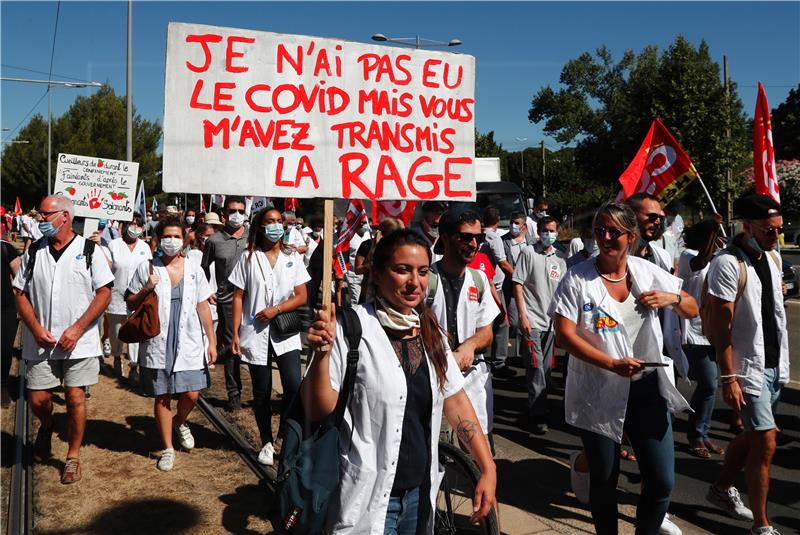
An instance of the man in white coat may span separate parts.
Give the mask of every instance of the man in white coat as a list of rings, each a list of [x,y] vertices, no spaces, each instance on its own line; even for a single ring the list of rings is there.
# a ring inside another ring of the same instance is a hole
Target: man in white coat
[[[715,348],[725,402],[740,413],[745,430],[730,443],[719,478],[708,490],[707,499],[724,510],[732,517],[753,522],[751,534],[764,535],[779,533],[768,523],[767,500],[769,488],[769,469],[776,447],[777,428],[774,413],[782,385],[789,381],[789,360],[786,315],[783,302],[781,260],[776,248],[783,223],[780,204],[766,195],[752,194],[739,199],[734,206],[735,214],[743,220],[744,232],[734,238],[732,248],[716,256],[711,262],[707,276],[708,290],[708,333]],[[734,484],[738,474],[743,468],[745,472],[750,508],[745,507]]]
[[[51,456],[51,440],[53,429],[52,390],[63,384],[67,410],[67,426],[68,452],[61,480],[65,485],[81,480],[80,449],[86,423],[85,387],[97,383],[101,350],[99,320],[110,302],[114,277],[104,256],[94,243],[76,234],[72,227],[74,209],[71,200],[61,196],[50,196],[41,201],[38,227],[45,238],[28,248],[13,284],[18,312],[25,326],[23,337],[23,357],[27,364],[26,383],[31,408],[41,423],[34,449],[34,458],[43,460]]]
[[[466,379],[464,388],[474,407],[484,433],[488,434],[492,429],[493,409],[493,394],[490,371],[482,353],[492,342],[493,334],[492,324],[501,311],[493,298],[488,278],[480,271],[467,267],[485,238],[481,228],[480,216],[463,204],[458,204],[444,212],[439,222],[439,237],[434,249],[435,254],[443,254],[443,258],[432,266],[432,270],[437,276],[434,283],[429,278],[428,302],[443,329],[447,332],[454,357]]]

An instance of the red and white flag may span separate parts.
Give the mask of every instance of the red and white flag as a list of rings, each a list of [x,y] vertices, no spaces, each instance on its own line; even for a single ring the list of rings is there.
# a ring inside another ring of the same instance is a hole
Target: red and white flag
[[[699,175],[689,157],[672,135],[659,119],[655,119],[637,153],[628,167],[619,178],[622,189],[618,199],[623,200],[638,192],[646,192],[658,197],[663,204],[667,204],[674,198]]]
[[[210,204],[211,206],[216,205],[222,207],[224,206],[226,196],[221,194],[212,194]]]
[[[207,213],[206,207],[203,195],[201,194],[199,195],[200,199],[200,209],[201,213]]]
[[[768,195],[780,204],[780,195],[775,162],[770,113],[768,102],[763,86],[759,81],[757,100],[753,127],[754,171],[755,193]]]
[[[299,200],[296,198],[286,198],[284,202],[284,210],[287,211],[296,211],[299,207]]]
[[[373,204],[374,211],[373,218],[375,224],[377,225],[387,217],[400,219],[407,228],[414,214],[416,205],[416,201],[374,201]]]
[[[22,214],[22,211],[19,198],[18,195],[16,198],[13,215],[18,216]]]
[[[334,267],[337,277],[343,277],[345,272],[349,269],[349,245],[353,236],[360,227],[368,220],[366,212],[362,200],[350,200],[343,224],[336,238],[334,250]]]

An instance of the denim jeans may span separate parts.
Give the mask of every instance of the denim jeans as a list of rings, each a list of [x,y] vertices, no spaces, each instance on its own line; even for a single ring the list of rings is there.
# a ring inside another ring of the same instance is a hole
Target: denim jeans
[[[401,496],[391,496],[389,501],[384,528],[384,535],[415,535],[417,531],[417,524],[419,509],[420,487],[416,487],[407,491]]]
[[[708,440],[708,433],[710,429],[710,423],[714,407],[718,373],[713,346],[686,345],[684,349],[689,365],[689,378],[698,382],[689,404],[694,412],[689,414],[688,419],[689,428],[687,432],[687,439],[690,444],[703,440]]]
[[[277,362],[283,391],[283,406],[281,418],[282,425],[284,416],[299,389],[301,381],[300,362],[300,350],[293,350],[279,356],[275,354],[271,343],[269,349],[269,360],[267,365],[248,364],[253,390],[253,409],[262,444],[273,442],[272,425],[271,427],[272,407],[271,395],[272,387],[272,364],[273,360]]]
[[[641,380],[631,382],[624,427],[638,459],[638,465],[642,479],[641,497],[636,512],[636,535],[656,535],[667,511],[674,482],[674,448],[671,419],[664,400],[658,392],[658,372],[653,372]],[[614,535],[618,534],[617,484],[619,473],[619,457],[620,445],[612,439],[587,430],[580,430],[590,467],[590,506],[597,535]]]

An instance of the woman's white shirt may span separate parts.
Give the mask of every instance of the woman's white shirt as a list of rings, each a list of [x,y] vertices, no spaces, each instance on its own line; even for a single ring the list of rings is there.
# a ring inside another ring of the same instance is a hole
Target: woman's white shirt
[[[343,420],[340,448],[340,465],[341,483],[336,494],[332,499],[328,519],[329,531],[339,534],[367,534],[382,535],[390,496],[397,468],[407,396],[406,377],[389,339],[377,318],[372,304],[354,307],[362,325],[362,337],[359,347],[359,358],[354,387]],[[443,473],[439,473],[438,456],[438,444],[444,400],[463,389],[464,380],[445,340],[447,367],[444,389],[440,390],[437,376],[432,362],[428,359],[429,374],[432,397],[432,412],[430,420],[431,442],[430,497],[431,510],[435,511],[436,497]],[[348,346],[341,325],[337,324],[336,338],[329,359],[329,372],[331,387],[339,392],[346,371]]]
[[[252,255],[246,250],[239,258],[229,278],[229,282],[244,292],[241,324],[239,330],[240,345],[243,362],[259,365],[267,365],[270,341],[276,355],[280,356],[290,351],[301,349],[300,333],[284,336],[271,329],[269,324],[256,319],[256,314],[262,310],[279,304],[293,297],[295,287],[307,283],[310,279],[301,255],[294,251],[288,254],[279,252],[274,268],[263,251],[254,251]]]
[[[197,305],[211,296],[212,292],[200,263],[194,258],[188,257],[184,259],[183,294],[179,324],[177,353],[173,370],[179,371],[204,369],[206,363],[202,328],[197,310]],[[160,279],[155,289],[158,300],[158,310],[160,325],[160,333],[155,337],[141,344],[140,355],[144,355],[143,367],[165,370],[166,362],[166,345],[170,319],[172,286],[167,268],[163,264],[160,258],[156,258],[152,261],[154,272]],[[149,277],[149,263],[142,263],[137,267],[127,290],[136,295],[145,285]]]
[[[657,368],[660,395],[665,399],[668,409],[674,413],[689,409],[689,405],[674,386],[672,360],[663,356],[661,352],[663,337],[657,310],[647,310],[638,338],[643,352],[635,356],[618,304],[609,294],[597,272],[594,260],[575,265],[561,281],[552,301],[548,313],[553,318],[560,315],[576,324],[578,336],[616,360],[633,356],[649,362],[663,362],[668,366]],[[565,420],[573,426],[600,434],[621,443],[631,380],[572,356],[568,363],[569,370],[565,398]],[[656,290],[678,293],[681,286],[681,280],[643,259],[629,256],[627,263],[632,282],[631,291],[637,299],[643,291]]]
[[[685,249],[680,255],[678,262],[678,275],[684,282],[684,290],[694,298],[700,307],[702,300],[702,294],[703,288],[710,265],[710,262],[702,269],[698,271],[693,271],[690,262],[700,253],[696,250],[690,249]],[[699,313],[698,316],[688,320],[682,318],[682,344],[711,346],[710,342],[703,333],[702,322]]]
[[[149,246],[143,241],[137,238],[133,251],[122,238],[117,238],[109,242],[108,249],[112,272],[115,278],[111,302],[107,310],[108,314],[127,315],[129,311],[125,299],[125,292],[134,273],[139,264],[153,258]]]

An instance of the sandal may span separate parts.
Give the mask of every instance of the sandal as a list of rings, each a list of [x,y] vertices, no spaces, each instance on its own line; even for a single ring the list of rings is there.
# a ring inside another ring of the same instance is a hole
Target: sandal
[[[629,452],[629,451],[623,448],[620,448],[620,459],[627,460],[634,462],[637,462],[637,459],[633,452]]]
[[[704,459],[710,459],[711,455],[708,449],[703,442],[698,442],[688,448],[689,454],[696,457]]]
[[[725,453],[725,449],[716,445],[710,441],[704,441],[704,445],[707,450],[712,453],[720,455],[724,455]]]

